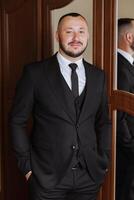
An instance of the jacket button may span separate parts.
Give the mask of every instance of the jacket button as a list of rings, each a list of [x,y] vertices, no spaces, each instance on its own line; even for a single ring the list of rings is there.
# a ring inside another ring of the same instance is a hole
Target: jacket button
[[[73,144],[72,149],[75,150],[76,148],[75,144],[74,146]]]
[[[79,148],[77,144],[75,145],[73,145],[72,148],[74,151],[77,151]]]

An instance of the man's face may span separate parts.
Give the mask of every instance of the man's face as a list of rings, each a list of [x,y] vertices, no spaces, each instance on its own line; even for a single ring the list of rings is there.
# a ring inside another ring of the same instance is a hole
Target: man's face
[[[77,17],[67,16],[60,22],[57,33],[56,32],[56,37],[59,43],[59,46],[61,54],[67,57],[76,58],[82,57],[82,55],[86,48],[88,43],[89,34],[88,32],[88,28],[87,24],[84,19],[80,16]]]

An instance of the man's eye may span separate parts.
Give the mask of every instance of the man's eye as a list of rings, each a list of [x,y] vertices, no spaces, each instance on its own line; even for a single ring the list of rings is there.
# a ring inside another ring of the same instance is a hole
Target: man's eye
[[[66,31],[67,34],[68,32],[68,34],[73,32],[71,31]]]
[[[80,31],[81,34],[86,33],[84,31]]]

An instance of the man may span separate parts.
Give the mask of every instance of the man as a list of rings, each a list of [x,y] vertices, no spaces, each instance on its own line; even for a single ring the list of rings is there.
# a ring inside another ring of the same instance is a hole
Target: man
[[[134,154],[134,117],[124,112],[119,111],[121,112],[118,112],[117,127],[117,156],[116,185],[116,199],[119,200],[133,200],[134,198],[134,158],[133,160]],[[134,59],[133,57],[134,53],[134,19],[128,18],[122,18],[118,20],[118,89],[128,91],[126,92],[134,93],[134,67],[133,63]]]
[[[108,108],[104,72],[87,63],[83,58],[83,53],[87,47],[89,35],[87,23],[84,17],[76,13],[70,13],[61,17],[59,21],[56,36],[59,46],[59,51],[53,56],[42,62],[29,65],[24,68],[24,72],[21,79],[18,84],[14,103],[11,115],[10,121],[12,133],[13,146],[18,160],[19,167],[24,174],[29,183],[30,193],[30,199],[35,200],[44,200],[48,199],[53,200],[69,200],[73,199],[82,200],[95,200],[101,184],[104,180],[108,165],[110,146],[110,122],[108,116]],[[25,126],[31,112],[33,116],[33,127],[30,139],[26,136]]]

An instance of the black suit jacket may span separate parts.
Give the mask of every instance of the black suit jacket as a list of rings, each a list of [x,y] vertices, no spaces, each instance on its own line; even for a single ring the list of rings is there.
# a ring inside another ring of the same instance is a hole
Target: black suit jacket
[[[117,131],[117,145],[124,148],[126,150],[134,153],[134,116],[128,114],[124,112],[118,112]],[[134,93],[134,66],[131,65],[125,57],[123,57],[119,52],[118,54],[118,89],[126,91],[132,93]]]
[[[17,86],[14,102],[10,117],[10,125],[11,129],[13,146],[17,156],[19,168],[25,173],[32,169],[34,175],[41,185],[50,188],[57,184],[60,179],[64,176],[66,172],[71,167],[71,163],[74,153],[73,147],[77,131],[79,136],[81,153],[87,164],[89,172],[94,180],[98,183],[102,182],[108,163],[109,157],[107,153],[110,149],[110,143],[111,139],[110,132],[110,123],[108,115],[108,105],[107,101],[104,72],[89,64],[83,60],[86,73],[86,81],[87,91],[83,106],[78,120],[76,124],[76,116],[73,97],[70,89],[68,88],[65,93],[62,87],[62,77],[56,55],[55,55],[43,62],[39,62],[26,66],[22,76]],[[26,133],[26,129],[27,121],[30,115],[32,112],[33,120],[33,127],[29,139]]]

